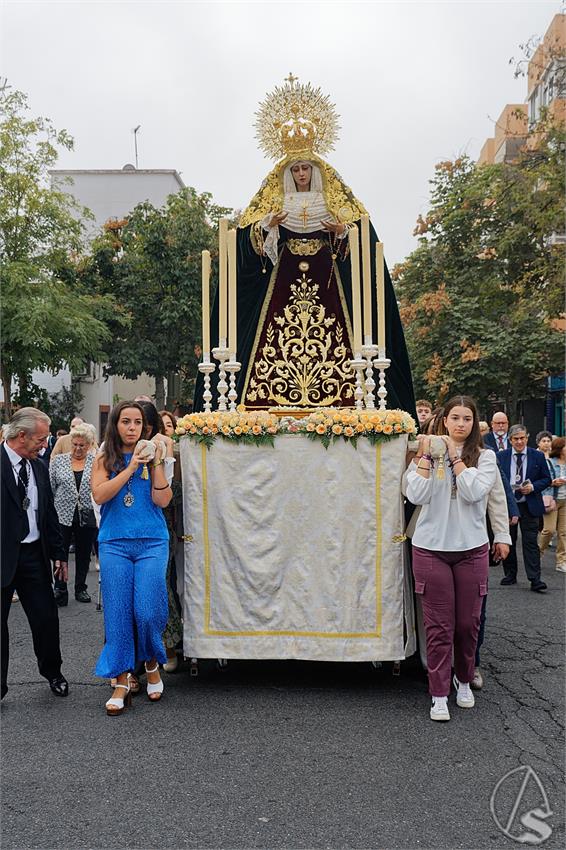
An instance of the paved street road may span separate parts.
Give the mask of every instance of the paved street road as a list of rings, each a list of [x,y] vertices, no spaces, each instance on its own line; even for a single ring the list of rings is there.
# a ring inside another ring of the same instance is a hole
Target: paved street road
[[[552,829],[544,848],[564,847],[563,761],[564,755],[564,575],[554,572],[554,555],[545,557],[544,576],[550,588],[545,597],[531,592],[522,571],[517,587],[499,587],[500,569],[492,570],[484,661],[486,685],[472,711],[457,709],[451,697],[452,722],[443,725],[429,721],[425,678],[415,659],[403,663],[400,677],[392,677],[390,664],[375,672],[371,666],[284,662],[234,662],[222,673],[213,662],[204,663],[199,678],[190,678],[187,665],[165,678],[166,692],[160,704],[151,704],[142,693],[123,717],[107,718],[103,710],[110,688],[90,675],[102,641],[102,613],[73,599],[60,613],[65,672],[72,686],[68,700],[56,699],[36,671],[29,632],[19,604],[12,606],[10,692],[2,704],[2,849],[17,848],[361,848],[508,848],[515,844],[500,831],[490,813],[490,798],[498,781],[518,766],[531,765],[546,791],[553,814],[546,819],[526,813],[545,804],[531,775],[508,831],[518,836],[528,830],[538,840]],[[509,818],[525,774],[514,773],[501,787],[494,804],[501,821]],[[96,574],[91,572],[88,583],[95,589]]]

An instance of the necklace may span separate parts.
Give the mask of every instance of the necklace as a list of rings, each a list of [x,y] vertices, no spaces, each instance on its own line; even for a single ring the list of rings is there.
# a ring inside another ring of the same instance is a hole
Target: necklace
[[[123,498],[123,502],[126,508],[130,508],[134,504],[135,498],[131,490],[132,481],[135,474],[135,471],[130,477],[128,481],[126,486],[127,490]]]

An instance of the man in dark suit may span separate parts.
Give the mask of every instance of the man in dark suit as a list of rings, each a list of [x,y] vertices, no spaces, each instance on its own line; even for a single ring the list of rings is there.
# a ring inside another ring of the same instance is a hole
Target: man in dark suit
[[[491,430],[485,436],[483,441],[486,448],[490,448],[496,451],[503,451],[509,448],[508,434],[509,424],[506,413],[500,411],[493,414],[491,422]]]
[[[55,564],[55,577],[66,581],[68,571],[63,543],[50,485],[48,471],[37,456],[48,440],[50,419],[36,408],[21,408],[4,428],[5,443],[0,447],[1,491],[1,548],[2,558],[1,573],[2,595],[1,624],[1,699],[6,695],[9,654],[8,618],[14,590],[16,590],[29,622],[40,673],[47,680],[54,695],[65,697],[68,693],[68,683],[61,673],[62,662],[60,649],[58,611],[52,588],[51,559]]]
[[[539,519],[545,514],[542,492],[552,484],[544,453],[527,447],[528,433],[523,425],[513,425],[509,431],[510,448],[499,453],[498,457],[501,467],[510,480],[520,512],[519,523],[521,530],[523,555],[526,573],[531,585],[531,590],[538,592],[546,592],[547,586],[541,579],[540,553],[537,542]],[[502,585],[517,584],[517,559],[516,550],[518,531],[517,525],[512,525],[510,529],[512,546],[508,556],[503,563],[505,576],[501,581]]]

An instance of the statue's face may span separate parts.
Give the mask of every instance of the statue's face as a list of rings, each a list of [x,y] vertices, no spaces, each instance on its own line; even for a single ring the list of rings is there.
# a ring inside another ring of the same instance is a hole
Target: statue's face
[[[310,185],[312,173],[312,167],[310,163],[306,162],[298,162],[291,167],[291,172],[293,176],[297,189],[305,191]]]

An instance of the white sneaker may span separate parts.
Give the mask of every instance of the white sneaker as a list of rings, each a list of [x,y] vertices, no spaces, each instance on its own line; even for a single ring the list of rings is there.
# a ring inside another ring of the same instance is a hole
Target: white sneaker
[[[555,570],[559,572],[566,573],[566,564],[557,564],[555,568]]]
[[[432,703],[430,711],[430,719],[437,721],[450,721],[450,716],[447,703],[447,697],[432,697]]]
[[[454,674],[453,681],[454,685],[457,690],[456,702],[459,707],[466,708],[472,708],[475,704],[475,699],[470,687],[470,683],[460,683],[456,676]]]

